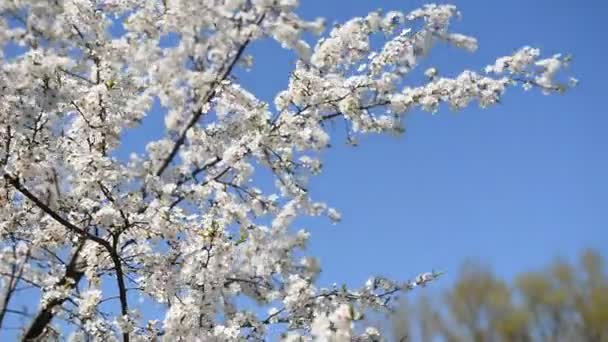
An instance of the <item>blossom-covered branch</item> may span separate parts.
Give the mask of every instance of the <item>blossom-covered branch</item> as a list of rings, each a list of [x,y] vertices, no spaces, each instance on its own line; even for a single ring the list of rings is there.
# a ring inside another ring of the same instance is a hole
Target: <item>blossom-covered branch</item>
[[[381,332],[360,326],[363,312],[389,308],[394,296],[434,280],[439,274],[425,272],[412,281],[397,281],[376,277],[357,290],[336,286],[324,289],[315,282],[322,268],[314,257],[302,255],[311,234],[293,223],[299,215],[324,216],[337,223],[342,214],[310,196],[308,180],[323,171],[321,152],[331,146],[331,122],[344,123],[351,143],[365,133],[402,133],[406,115],[416,110],[436,112],[445,107],[460,111],[475,102],[483,108],[499,103],[508,88],[538,89],[545,94],[565,91],[576,83],[574,79],[562,81],[561,71],[571,58],[557,54],[544,59],[537,48],[525,47],[495,61],[482,72],[466,70],[450,77],[431,67],[417,78],[415,69],[436,44],[449,44],[472,52],[477,49],[477,39],[451,30],[451,20],[461,14],[452,5],[428,5],[410,12],[374,12],[347,21],[326,32],[323,19],[304,20],[297,13],[295,0],[157,1],[122,0],[41,2],[8,0],[0,2],[0,47],[23,46],[23,52],[9,58],[0,53],[0,228],[1,246],[0,328],[8,314],[23,317],[22,340],[69,337],[75,340],[266,340],[271,332],[280,332],[286,341],[325,340],[378,341]],[[256,67],[249,49],[263,39],[272,39],[298,56],[286,87],[269,104],[238,82],[238,70]],[[147,140],[145,152],[118,159],[116,152],[132,148],[121,143],[126,129],[137,127],[160,104],[166,131],[160,139]],[[40,300],[33,312],[16,309],[13,299],[17,290]],[[137,299],[163,307],[152,318],[144,317]],[[275,187],[264,189],[254,181],[262,172],[273,177]],[[322,36],[312,47],[303,37],[309,33]],[[245,296],[260,305],[253,309],[242,304]]]

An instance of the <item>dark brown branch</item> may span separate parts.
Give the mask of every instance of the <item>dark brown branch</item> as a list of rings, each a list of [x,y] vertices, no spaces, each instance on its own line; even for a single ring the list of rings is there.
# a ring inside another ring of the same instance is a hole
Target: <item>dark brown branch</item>
[[[217,95],[216,87],[228,77],[231,73],[247,47],[251,41],[251,36],[245,40],[245,41],[239,48],[235,56],[227,66],[223,73],[217,77],[211,85],[211,91],[207,92],[201,101],[201,107],[197,109],[192,117],[175,142],[168,156],[164,159],[156,173],[157,177],[161,175],[173,160],[181,147],[185,142],[187,133],[198,121],[204,113],[204,105],[206,104]],[[255,24],[259,26],[264,19],[265,14],[262,14]]]
[[[387,101],[380,101],[380,102],[368,104],[368,105],[361,106],[357,109],[362,110],[367,110],[376,108],[388,105],[391,102]],[[344,115],[342,112],[338,111],[333,113],[324,115],[321,119],[321,123],[322,122]]]
[[[86,77],[70,71],[63,68],[58,68],[58,70],[66,74],[67,75],[77,79],[79,79],[86,82],[86,83],[94,85],[96,83]]]
[[[10,152],[12,137],[11,126],[7,124],[6,130],[6,134],[7,136],[5,142],[5,154],[2,161],[2,165],[7,165],[9,157],[10,157]]]
[[[124,317],[128,317],[128,308],[127,289],[125,285],[124,279],[124,275],[120,258],[117,251],[119,236],[115,235],[113,240],[112,249],[108,250],[113,261],[116,273],[116,278],[119,294],[120,303],[121,307],[121,313]],[[129,332],[123,332],[123,342],[129,342]]]
[[[41,288],[40,284],[37,284],[34,280],[30,279],[27,278],[22,275],[20,278],[20,281],[24,282],[35,288]],[[12,273],[8,273],[0,271],[0,275],[10,277]]]
[[[228,172],[230,171],[232,167],[228,166],[222,171],[218,174],[212,178],[201,183],[201,186],[204,186],[212,181],[217,181],[222,177]],[[169,208],[172,209],[184,200],[186,199],[186,195],[184,194],[185,195],[181,195],[170,204]]]
[[[81,228],[76,226],[64,218],[52,209],[36,196],[23,186],[18,179],[8,174],[4,175],[5,180],[35,204],[44,212],[66,228],[71,231],[83,237],[94,241],[106,247],[109,247],[109,243],[105,240],[97,236],[91,234]]]
[[[42,335],[54,317],[55,307],[63,304],[67,298],[56,298],[52,300],[37,313],[22,337],[22,341],[31,341],[36,339]],[[79,264],[79,255],[85,243],[84,239],[76,248],[69,263],[67,265],[65,274],[56,285],[59,286],[66,286],[71,289],[75,288],[84,274]]]
[[[31,315],[26,312],[12,309],[7,309],[6,312],[7,313],[13,314],[25,317],[31,317]]]
[[[2,306],[0,309],[0,328],[1,330],[4,317],[8,309],[8,305],[12,296],[14,289],[13,285],[16,278],[16,266],[14,262],[11,266],[11,273],[3,295],[2,302]]]
[[[16,260],[18,258],[16,257],[15,244],[13,244],[13,254],[15,261],[11,265],[11,272],[2,300],[2,306],[0,309],[0,329],[2,326],[3,320],[6,313],[10,311],[8,307],[11,299],[14,293],[23,274],[24,267],[27,260],[29,256],[29,252],[22,264],[18,268]]]

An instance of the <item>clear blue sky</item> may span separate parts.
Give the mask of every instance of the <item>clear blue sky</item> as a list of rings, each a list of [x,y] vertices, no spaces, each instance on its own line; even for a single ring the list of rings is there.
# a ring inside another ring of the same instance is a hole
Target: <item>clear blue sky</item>
[[[569,72],[581,80],[579,87],[565,95],[545,96],[536,91],[528,93],[515,89],[506,96],[502,105],[486,110],[471,108],[459,113],[444,111],[434,116],[412,111],[407,120],[408,131],[403,137],[367,136],[356,149],[337,139],[332,149],[324,153],[324,172],[313,180],[310,188],[315,199],[324,200],[342,212],[344,221],[335,227],[326,219],[304,219],[298,222],[311,229],[312,241],[308,253],[321,258],[323,273],[319,283],[326,285],[335,282],[358,286],[374,273],[404,279],[434,268],[448,272],[434,287],[445,287],[451,283],[462,261],[470,257],[487,262],[500,274],[509,277],[520,271],[543,266],[557,255],[573,258],[585,247],[594,247],[605,255],[608,251],[608,122],[605,99],[607,68],[604,60],[608,52],[605,34],[606,1],[542,0],[453,0],[463,13],[463,20],[455,23],[453,30],[477,36],[481,47],[475,55],[449,48],[437,48],[422,67],[437,65],[442,73],[451,74],[464,68],[481,69],[497,57],[509,54],[523,45],[537,46],[548,54],[560,52],[572,53],[575,59]],[[264,99],[271,101],[275,93],[286,86],[294,58],[272,42],[264,42],[251,49],[257,62],[254,71],[240,74],[241,81]],[[305,17],[325,16],[332,22],[363,15],[374,9],[414,9],[425,2],[418,0],[304,0],[300,12]],[[121,155],[144,150],[145,141],[164,135],[161,112],[153,112],[144,122],[144,126],[127,134]]]

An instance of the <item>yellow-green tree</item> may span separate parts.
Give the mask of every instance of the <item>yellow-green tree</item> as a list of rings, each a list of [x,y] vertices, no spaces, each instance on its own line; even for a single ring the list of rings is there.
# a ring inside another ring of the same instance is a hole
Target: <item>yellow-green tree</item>
[[[608,278],[603,258],[597,251],[587,250],[582,253],[577,263],[570,263],[557,259],[545,269],[521,273],[512,283],[498,278],[489,267],[471,262],[464,264],[453,287],[438,296],[426,294],[414,302],[404,303],[390,316],[390,323],[396,340],[446,341],[450,342],[471,341],[479,342],[492,341],[534,341],[559,342],[563,341],[608,342]]]

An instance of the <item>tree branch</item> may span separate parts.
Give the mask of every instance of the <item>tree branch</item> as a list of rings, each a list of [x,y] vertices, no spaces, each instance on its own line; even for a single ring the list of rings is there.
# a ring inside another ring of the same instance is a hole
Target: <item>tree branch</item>
[[[240,58],[251,41],[251,35],[239,48],[235,56],[227,66],[224,72],[216,78],[210,87],[212,90],[206,93],[201,102],[201,107],[197,109],[192,117],[175,142],[169,155],[164,159],[156,173],[156,176],[160,176],[174,159],[182,145],[185,143],[187,133],[198,121],[204,112],[204,105],[207,103],[217,95],[216,87],[230,75]],[[262,14],[255,23],[258,27],[264,19],[265,14]]]
[[[65,219],[43,202],[38,197],[32,193],[25,187],[20,182],[18,179],[6,173],[4,177],[6,181],[14,187],[21,193],[35,204],[44,212],[66,228],[71,231],[85,238],[96,242],[107,248],[110,247],[107,241],[97,236],[91,234],[79,227],[78,227]]]
[[[55,298],[49,302],[46,306],[41,308],[32,321],[22,337],[22,341],[31,341],[36,339],[42,335],[55,315],[54,310],[55,307],[63,304],[67,298]],[[71,289],[75,288],[84,274],[84,273],[79,266],[79,255],[85,243],[84,239],[76,248],[69,263],[67,264],[65,275],[60,280],[57,285],[60,286],[66,286]]]
[[[13,243],[13,255],[15,259],[11,266],[11,270],[10,279],[6,287],[2,300],[2,306],[0,309],[0,329],[2,326],[3,320],[7,312],[11,311],[8,307],[11,299],[23,274],[24,267],[27,260],[29,256],[29,253],[19,267],[17,267],[16,247]]]
[[[117,251],[118,243],[118,235],[114,235],[113,241],[112,248],[108,249],[116,271],[116,278],[121,308],[121,313],[124,317],[128,317],[128,308],[127,289],[125,285],[124,278],[124,273],[122,267],[121,261]],[[129,333],[123,331],[123,342],[129,342]]]

